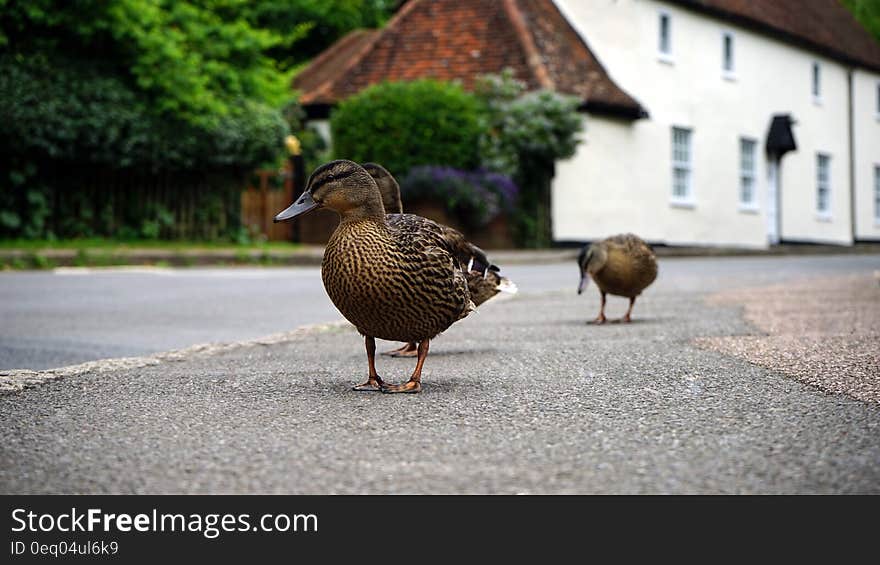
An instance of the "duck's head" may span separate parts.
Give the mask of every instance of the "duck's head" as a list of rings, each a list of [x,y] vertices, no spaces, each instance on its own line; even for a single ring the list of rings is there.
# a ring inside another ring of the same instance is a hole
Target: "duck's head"
[[[578,286],[577,293],[580,295],[588,285],[589,281],[588,270],[588,266],[592,257],[593,249],[589,246],[585,246],[580,250],[577,260],[580,277],[580,281]]]
[[[402,213],[403,211],[399,184],[390,172],[381,165],[374,163],[365,163],[361,165],[375,181],[379,188],[386,213]]]
[[[384,216],[384,211],[377,184],[366,170],[355,162],[347,160],[335,160],[318,167],[309,178],[306,188],[296,202],[275,216],[274,222],[288,221],[317,208],[327,208],[335,211],[343,216]]]

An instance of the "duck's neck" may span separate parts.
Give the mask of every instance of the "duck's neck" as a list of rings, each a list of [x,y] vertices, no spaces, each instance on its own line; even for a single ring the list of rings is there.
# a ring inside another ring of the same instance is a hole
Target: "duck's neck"
[[[381,200],[372,200],[355,207],[340,212],[341,222],[351,222],[372,221],[385,224],[385,211],[383,206]]]

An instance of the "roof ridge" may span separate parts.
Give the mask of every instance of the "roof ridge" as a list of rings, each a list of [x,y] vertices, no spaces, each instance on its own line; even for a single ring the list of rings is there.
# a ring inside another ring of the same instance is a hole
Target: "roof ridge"
[[[534,74],[535,78],[543,88],[552,90],[555,89],[555,85],[546,66],[544,65],[542,57],[527,27],[524,16],[515,0],[503,0],[506,14],[511,23],[523,49],[526,59],[527,64]]]

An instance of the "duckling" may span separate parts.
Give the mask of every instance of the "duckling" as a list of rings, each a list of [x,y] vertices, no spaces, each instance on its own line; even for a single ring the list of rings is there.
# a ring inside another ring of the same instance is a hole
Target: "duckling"
[[[657,277],[658,267],[654,252],[646,242],[634,234],[623,234],[613,236],[584,247],[580,252],[577,260],[581,277],[578,289],[578,294],[582,293],[589,281],[587,274],[596,282],[601,294],[601,305],[599,315],[592,323],[601,324],[606,321],[604,310],[606,302],[606,294],[628,297],[630,301],[628,310],[621,321],[630,323],[632,310],[636,299]]]
[[[500,292],[516,293],[518,287],[507,278],[500,276],[498,267],[490,262],[485,252],[477,246],[468,241],[463,234],[452,228],[438,223],[442,229],[443,236],[452,247],[460,263],[468,265],[467,274],[468,287],[472,300],[477,307]],[[399,184],[391,173],[381,165],[374,163],[365,163],[360,165],[371,175],[378,185],[389,222],[398,221],[394,216],[403,213],[403,208]],[[412,357],[417,355],[417,344],[409,343],[399,348],[381,353],[395,357]]]
[[[393,222],[386,216],[378,186],[364,168],[350,160],[336,160],[318,167],[309,178],[306,188],[297,201],[275,217],[274,222],[288,221],[320,207],[331,209],[340,215],[340,222],[326,245],[322,265],[322,278],[325,289],[336,308],[364,335],[369,371],[367,381],[352,388],[361,391],[380,391],[390,393],[416,393],[421,391],[421,374],[431,339],[475,309],[469,293],[465,268],[458,260],[454,250],[444,237],[442,227],[431,220],[410,214],[399,214]],[[416,367],[409,380],[401,385],[387,384],[378,374],[375,367],[375,339],[418,343]]]

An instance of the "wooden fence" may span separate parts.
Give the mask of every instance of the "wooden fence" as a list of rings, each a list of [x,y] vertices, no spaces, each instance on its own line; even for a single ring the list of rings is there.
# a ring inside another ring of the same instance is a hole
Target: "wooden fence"
[[[273,241],[292,241],[297,237],[296,222],[274,223],[273,219],[275,215],[293,203],[295,193],[292,170],[289,162],[282,170],[258,170],[250,177],[246,187],[241,193],[241,223],[253,237]]]
[[[46,218],[46,227],[59,237],[82,237],[101,236],[127,239],[146,238],[212,240],[229,236],[239,227],[239,196],[243,180],[240,175],[225,173],[204,174],[171,172],[161,173],[142,171],[66,167],[48,168],[42,172],[41,180],[46,188],[45,195],[49,212]]]

